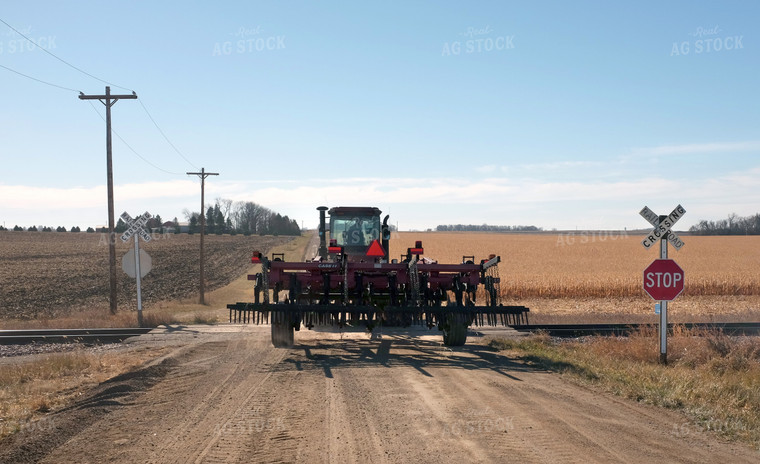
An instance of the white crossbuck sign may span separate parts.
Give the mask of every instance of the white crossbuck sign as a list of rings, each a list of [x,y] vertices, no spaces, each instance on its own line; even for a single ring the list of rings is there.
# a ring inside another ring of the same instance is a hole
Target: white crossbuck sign
[[[121,214],[121,219],[127,224],[128,228],[121,237],[122,242],[126,242],[136,233],[146,242],[151,241],[151,235],[145,228],[145,226],[152,217],[150,213],[146,212],[133,219],[127,212]]]
[[[646,238],[642,241],[642,245],[648,249],[658,241],[664,237],[678,250],[685,244],[676,233],[670,230],[675,224],[685,213],[685,209],[679,204],[670,214],[661,221],[659,216],[646,206],[640,211],[640,215],[645,219],[655,228],[647,234]]]

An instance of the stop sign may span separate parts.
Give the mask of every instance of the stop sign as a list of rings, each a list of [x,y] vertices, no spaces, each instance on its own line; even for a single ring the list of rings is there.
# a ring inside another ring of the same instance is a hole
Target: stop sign
[[[684,289],[684,272],[673,259],[655,259],[644,271],[644,289],[654,300],[661,301],[670,301],[676,298]]]

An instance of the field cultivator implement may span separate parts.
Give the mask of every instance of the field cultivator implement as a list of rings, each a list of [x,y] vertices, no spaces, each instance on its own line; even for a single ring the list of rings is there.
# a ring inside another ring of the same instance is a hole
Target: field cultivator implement
[[[273,345],[280,347],[292,346],[295,332],[303,326],[310,329],[316,326],[365,326],[370,331],[379,326],[398,326],[425,325],[441,329],[445,345],[456,346],[465,344],[468,326],[485,326],[526,324],[529,310],[523,306],[506,306],[499,304],[499,257],[493,255],[476,263],[473,256],[464,256],[461,264],[443,264],[421,257],[424,251],[420,241],[398,260],[386,260],[389,234],[386,217],[381,226],[378,208],[341,207],[330,209],[330,247],[327,246],[324,207],[320,207],[320,252],[311,262],[285,262],[283,255],[273,255],[271,260],[255,251],[251,262],[261,263],[261,272],[247,277],[254,282],[254,301],[229,304],[230,322],[271,324]],[[342,220],[347,216],[358,227],[352,231]],[[479,288],[484,301],[476,305]]]

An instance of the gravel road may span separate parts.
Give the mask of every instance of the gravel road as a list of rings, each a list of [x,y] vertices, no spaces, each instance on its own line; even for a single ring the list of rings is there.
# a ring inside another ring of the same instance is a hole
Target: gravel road
[[[162,337],[172,338],[173,352],[141,370],[103,383],[73,407],[50,415],[47,428],[25,430],[0,443],[0,462],[155,463],[220,462],[375,462],[379,463],[422,462],[452,463],[473,462],[758,462],[760,454],[741,445],[721,442],[716,437],[682,425],[688,422],[682,414],[632,402],[585,388],[485,347],[479,337],[469,337],[467,346],[451,349],[442,346],[438,332],[425,329],[386,330],[378,341],[361,332],[299,331],[294,349],[275,349],[270,344],[269,327],[225,326],[193,327],[171,334],[142,336],[127,343],[161,344]]]

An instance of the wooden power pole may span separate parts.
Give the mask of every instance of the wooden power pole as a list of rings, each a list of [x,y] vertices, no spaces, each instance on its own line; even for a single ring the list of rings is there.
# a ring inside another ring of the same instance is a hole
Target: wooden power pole
[[[200,282],[199,286],[200,294],[200,304],[205,305],[205,285],[204,262],[204,241],[205,219],[205,214],[204,210],[205,206],[205,178],[212,175],[219,175],[219,173],[206,172],[204,167],[200,172],[187,172],[187,175],[197,175],[201,180],[201,204],[200,217],[201,221],[200,238]]]
[[[137,99],[138,97],[134,92],[130,95],[114,95],[110,93],[110,86],[105,86],[105,95],[86,95],[80,92],[79,99],[84,100],[99,100],[106,106],[106,138],[107,160],[107,184],[108,206],[109,248],[110,297],[110,310],[113,315],[117,310],[117,286],[116,253],[115,244],[116,240],[115,233],[113,187],[112,148],[111,125],[111,107],[120,99]]]

